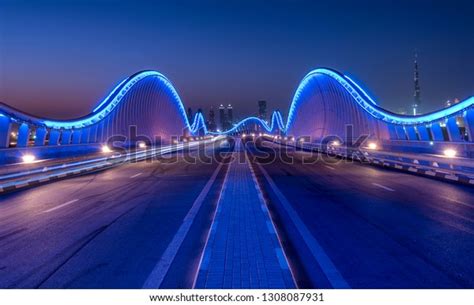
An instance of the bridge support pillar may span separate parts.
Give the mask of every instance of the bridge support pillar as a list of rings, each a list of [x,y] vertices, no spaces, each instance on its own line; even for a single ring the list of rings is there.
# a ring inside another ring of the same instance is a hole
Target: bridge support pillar
[[[405,128],[408,138],[408,140],[417,141],[418,139],[414,126],[406,126]]]
[[[51,146],[58,145],[60,136],[60,130],[55,129],[51,129],[50,132],[49,141],[48,145],[53,145]]]
[[[474,141],[474,109],[468,109],[465,114],[464,117],[465,126],[468,133],[469,141]]]
[[[102,134],[104,131],[104,125],[101,121],[98,125],[97,123],[97,136],[96,140],[98,143],[102,143]]]
[[[24,123],[23,123],[19,126],[18,130],[17,147],[26,147],[28,144],[30,128],[29,128],[28,124]]]
[[[9,146],[11,127],[10,119],[6,116],[0,115],[0,148],[5,148],[9,147]]]
[[[81,129],[81,137],[80,142],[81,144],[85,144],[89,143],[90,132],[90,128],[88,127]]]
[[[459,128],[457,124],[456,117],[452,117],[448,119],[446,123],[446,126],[450,140],[451,141],[463,141]]]
[[[82,133],[82,129],[75,129],[73,130],[72,139],[72,144],[80,144],[81,140]]]
[[[45,144],[46,132],[46,128],[44,127],[38,127],[36,130],[35,140],[34,145],[37,146],[42,146]]]
[[[88,143],[96,143],[97,141],[98,127],[97,123],[96,125],[94,125],[90,128],[89,139]]]
[[[407,138],[405,130],[403,126],[399,125],[398,125],[395,127],[396,129],[397,136],[399,140],[406,140]]]
[[[421,125],[420,125],[416,127],[421,141],[428,141],[430,140],[430,136],[426,127],[427,126]]]
[[[62,132],[61,141],[61,145],[66,145],[70,144],[71,140],[72,131],[70,130],[63,130]]]
[[[435,123],[434,122],[431,126],[432,136],[433,134],[433,140],[436,141],[444,141],[444,138],[442,130],[439,122]]]

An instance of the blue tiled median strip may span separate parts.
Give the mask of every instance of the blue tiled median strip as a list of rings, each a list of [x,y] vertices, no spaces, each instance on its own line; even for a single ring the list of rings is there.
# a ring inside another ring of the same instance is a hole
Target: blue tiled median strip
[[[234,155],[235,159],[230,165],[225,184],[201,263],[197,279],[194,288],[295,288],[291,273],[267,210],[253,178],[249,163],[243,156],[239,143],[237,147],[237,151]],[[245,163],[239,162],[239,156],[241,161],[245,159]]]

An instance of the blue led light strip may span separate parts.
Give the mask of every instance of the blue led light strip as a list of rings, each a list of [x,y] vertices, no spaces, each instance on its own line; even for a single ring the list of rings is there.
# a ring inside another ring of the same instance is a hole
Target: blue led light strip
[[[330,77],[337,81],[354,99],[364,110],[377,119],[393,124],[404,125],[412,125],[429,124],[440,120],[444,120],[451,116],[460,114],[470,107],[474,105],[474,97],[469,98],[448,108],[422,115],[414,116],[407,116],[394,114],[378,106],[372,98],[358,85],[350,78],[333,70],[323,68],[319,68],[308,73],[303,79],[299,85],[295,93],[291,104],[287,121],[286,128],[290,127],[293,122],[296,110],[302,93],[306,88],[310,81],[319,75],[325,75]]]
[[[256,124],[262,126],[266,132],[274,132],[278,129],[285,131],[285,129],[281,115],[278,111],[273,112],[270,125],[265,121],[257,117],[248,117],[240,121],[236,124],[230,129],[225,131],[219,132],[207,132],[210,134],[221,135],[225,134],[229,134],[241,131],[241,130],[245,130],[245,124]]]
[[[143,71],[130,78],[124,80],[94,109],[93,113],[83,118],[76,120],[65,121],[49,120],[43,120],[40,122],[49,128],[61,129],[61,128],[65,129],[80,128],[89,126],[96,123],[106,117],[118,105],[133,86],[143,79],[151,77],[154,77],[158,79],[171,91],[173,99],[176,103],[185,123],[186,127],[192,130],[190,125],[182,102],[177,92],[169,80],[165,76],[158,72],[154,71]]]
[[[351,95],[358,105],[375,118],[391,124],[406,125],[427,125],[433,122],[444,120],[452,116],[466,113],[467,109],[474,105],[474,96],[447,108],[420,116],[407,116],[394,114],[378,106],[374,99],[349,77],[331,69],[319,68],[308,73],[300,83],[293,97],[290,107],[286,124],[284,123],[281,113],[277,111],[272,113],[270,125],[266,122],[256,117],[248,117],[234,125],[230,130],[219,132],[208,132],[202,113],[196,113],[192,125],[188,120],[184,106],[177,92],[169,80],[163,75],[156,71],[143,71],[123,80],[112,90],[108,96],[95,107],[92,113],[80,119],[64,121],[57,120],[39,119],[20,112],[4,104],[0,105],[0,116],[8,116],[14,121],[25,121],[29,123],[56,129],[65,129],[82,128],[95,124],[104,118],[116,108],[133,86],[143,79],[151,77],[159,79],[172,94],[172,98],[178,108],[186,128],[193,134],[202,129],[205,134],[228,134],[237,132],[243,129],[246,124],[253,123],[262,126],[266,132],[274,132],[277,128],[284,132],[294,123],[295,115],[303,93],[308,87],[310,81],[321,75],[328,76],[336,81]]]

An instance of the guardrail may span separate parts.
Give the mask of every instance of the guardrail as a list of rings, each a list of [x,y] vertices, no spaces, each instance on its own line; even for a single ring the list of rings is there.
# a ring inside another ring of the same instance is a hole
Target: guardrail
[[[291,141],[285,141],[270,139],[275,143],[282,145],[291,146],[301,150],[314,151],[337,157],[355,160],[360,162],[409,172],[450,181],[454,181],[470,185],[474,185],[474,161],[468,158],[448,157],[439,155],[419,154],[413,154],[372,149],[367,147],[355,148],[348,147],[341,145],[322,145],[318,143],[314,143]]]
[[[162,147],[141,149],[136,151],[129,151],[125,154],[117,154],[112,151],[107,156],[94,158],[76,162],[64,163],[48,166],[39,166],[36,168],[0,175],[0,194],[17,190],[56,180],[67,177],[75,176],[111,168],[125,163],[131,161],[141,161],[158,156],[193,148],[199,147],[199,145],[208,144],[222,139],[224,137],[217,137],[212,139],[196,142],[180,143]]]

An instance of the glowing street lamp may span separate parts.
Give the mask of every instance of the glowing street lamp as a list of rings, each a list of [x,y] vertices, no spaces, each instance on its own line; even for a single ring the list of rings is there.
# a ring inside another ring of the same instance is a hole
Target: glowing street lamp
[[[103,145],[102,148],[102,152],[104,153],[108,153],[112,152],[112,151],[109,146],[105,145]]]
[[[368,149],[372,150],[376,150],[377,148],[377,144],[374,142],[370,142],[368,145]]]
[[[22,159],[23,163],[27,164],[32,163],[36,160],[36,157],[34,155],[30,154],[26,154],[22,156]]]
[[[446,148],[443,152],[446,157],[452,158],[456,156],[457,155],[457,151],[453,149],[449,148],[447,150]]]

